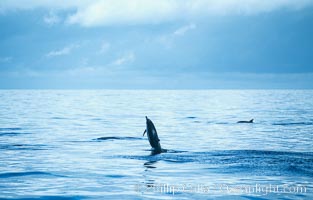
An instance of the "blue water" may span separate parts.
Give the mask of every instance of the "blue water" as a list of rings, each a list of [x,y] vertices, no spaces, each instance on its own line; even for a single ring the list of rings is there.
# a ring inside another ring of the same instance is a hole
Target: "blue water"
[[[78,90],[74,91],[50,90],[1,90],[0,95],[0,199],[160,199],[309,199],[313,199],[313,148],[313,91],[309,90],[264,90],[214,90],[192,91],[142,91]],[[145,115],[153,121],[157,129],[162,147],[169,151],[158,155],[151,155],[149,143],[146,137],[142,137],[145,126]],[[255,124],[236,124],[240,120],[250,120],[255,119]]]

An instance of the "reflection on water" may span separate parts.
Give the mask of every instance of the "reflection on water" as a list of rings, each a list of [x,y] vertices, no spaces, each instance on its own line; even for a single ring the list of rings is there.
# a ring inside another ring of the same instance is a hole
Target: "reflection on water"
[[[52,199],[56,198],[67,199],[146,199],[205,199],[209,198],[250,199],[270,199],[275,198],[288,199],[313,198],[312,182],[313,172],[312,132],[313,116],[313,91],[268,91],[254,90],[234,91],[230,90],[178,91],[108,91],[104,90],[84,91],[31,90],[19,91],[0,91],[0,152],[0,198],[20,199],[25,198]],[[154,154],[146,137],[142,136],[146,115],[153,120],[163,147],[168,150],[160,154]],[[237,121],[247,120],[255,118],[254,124],[238,124]]]
[[[149,162],[145,162],[144,165],[147,169],[152,168],[152,169],[157,167],[154,166],[154,164],[158,161],[147,161]]]

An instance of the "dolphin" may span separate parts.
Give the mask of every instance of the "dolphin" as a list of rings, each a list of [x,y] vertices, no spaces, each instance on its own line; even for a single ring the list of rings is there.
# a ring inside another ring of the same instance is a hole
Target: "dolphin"
[[[147,132],[147,136],[150,144],[153,149],[153,153],[156,154],[162,153],[163,151],[160,144],[160,138],[159,140],[158,135],[155,127],[152,121],[146,116],[146,128],[143,134],[143,137]]]
[[[255,119],[252,119],[248,121],[239,121],[236,123],[253,123],[253,120]]]

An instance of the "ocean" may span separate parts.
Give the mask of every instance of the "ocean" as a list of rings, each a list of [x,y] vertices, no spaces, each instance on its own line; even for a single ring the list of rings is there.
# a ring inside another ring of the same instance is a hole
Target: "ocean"
[[[313,199],[313,90],[0,90],[0,199]],[[166,153],[152,155],[147,136],[143,136],[146,115],[154,122],[163,148],[168,149]],[[240,124],[236,121],[253,119],[254,124]]]

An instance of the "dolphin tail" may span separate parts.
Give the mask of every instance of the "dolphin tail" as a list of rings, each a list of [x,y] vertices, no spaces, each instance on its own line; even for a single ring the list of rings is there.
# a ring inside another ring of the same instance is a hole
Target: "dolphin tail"
[[[146,128],[143,133],[143,137],[144,136],[146,132]]]

